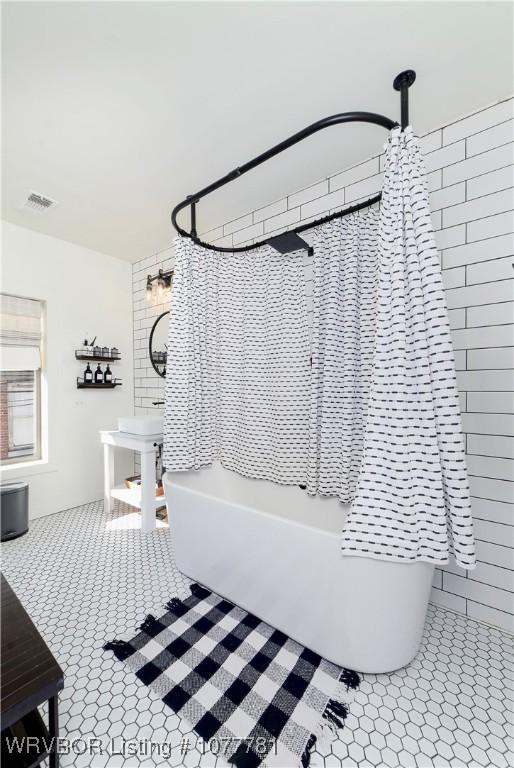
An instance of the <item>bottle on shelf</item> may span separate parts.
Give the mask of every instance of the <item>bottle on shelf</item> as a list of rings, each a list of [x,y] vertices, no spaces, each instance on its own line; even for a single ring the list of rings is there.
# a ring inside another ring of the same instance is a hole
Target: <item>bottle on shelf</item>
[[[92,371],[89,363],[88,362],[85,370],[84,373],[84,383],[88,384],[93,382],[93,373]]]
[[[103,383],[104,379],[103,377],[103,373],[99,363],[98,362],[97,368],[94,375],[94,380],[96,384],[98,384]]]
[[[113,379],[111,370],[109,364],[107,364],[106,370],[105,370],[103,378],[104,383],[112,383],[112,379]]]

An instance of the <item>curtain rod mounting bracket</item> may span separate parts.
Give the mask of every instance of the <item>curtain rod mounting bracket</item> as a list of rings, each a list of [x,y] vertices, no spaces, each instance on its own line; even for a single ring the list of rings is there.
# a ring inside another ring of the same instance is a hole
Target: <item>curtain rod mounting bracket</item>
[[[401,108],[401,126],[404,130],[409,124],[409,102],[408,91],[411,86],[416,80],[416,72],[410,69],[402,72],[397,75],[393,82],[393,87],[395,90],[400,92]]]
[[[406,86],[408,88],[415,82],[416,78],[416,72],[410,69],[400,72],[395,78],[393,82],[393,87],[396,91],[400,91],[402,87]]]

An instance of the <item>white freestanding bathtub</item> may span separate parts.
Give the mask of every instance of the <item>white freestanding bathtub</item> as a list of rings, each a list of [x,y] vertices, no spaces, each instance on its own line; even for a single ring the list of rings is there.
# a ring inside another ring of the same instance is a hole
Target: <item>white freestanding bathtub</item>
[[[333,498],[310,497],[301,488],[280,486],[270,482],[244,478],[218,464],[198,471],[167,473],[164,477],[165,491],[177,565],[181,572],[249,611],[334,663],[362,672],[380,673],[394,670],[408,664],[417,652],[422,634],[433,574],[433,565],[422,562],[408,564],[341,555],[340,538],[346,507]]]

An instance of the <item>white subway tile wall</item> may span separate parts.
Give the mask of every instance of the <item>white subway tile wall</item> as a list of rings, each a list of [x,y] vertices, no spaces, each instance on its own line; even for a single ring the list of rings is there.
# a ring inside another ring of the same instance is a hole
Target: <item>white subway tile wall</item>
[[[512,270],[513,240],[513,99],[504,100],[428,134],[420,139],[426,160],[434,225],[442,266],[454,343],[477,542],[478,567],[468,574],[452,565],[436,570],[432,595],[432,602],[514,632],[514,481],[512,460],[514,453],[514,333],[514,284]],[[222,245],[238,245],[325,214],[374,194],[381,186],[382,154],[345,170],[204,234],[204,239]],[[157,377],[150,365],[147,348],[151,323],[168,305],[149,306],[145,297],[146,275],[172,266],[172,246],[133,265],[134,297],[134,373],[136,413],[147,413],[163,395],[163,381]],[[309,258],[305,257],[306,292],[310,303],[312,296],[312,272]]]

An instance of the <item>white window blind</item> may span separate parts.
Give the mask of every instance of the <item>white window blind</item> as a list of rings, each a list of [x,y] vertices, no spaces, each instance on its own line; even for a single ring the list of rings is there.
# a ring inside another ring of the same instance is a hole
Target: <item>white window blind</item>
[[[40,301],[13,296],[5,294],[0,294],[0,343],[1,369],[5,371],[23,371],[38,370],[41,366],[42,308]]]

